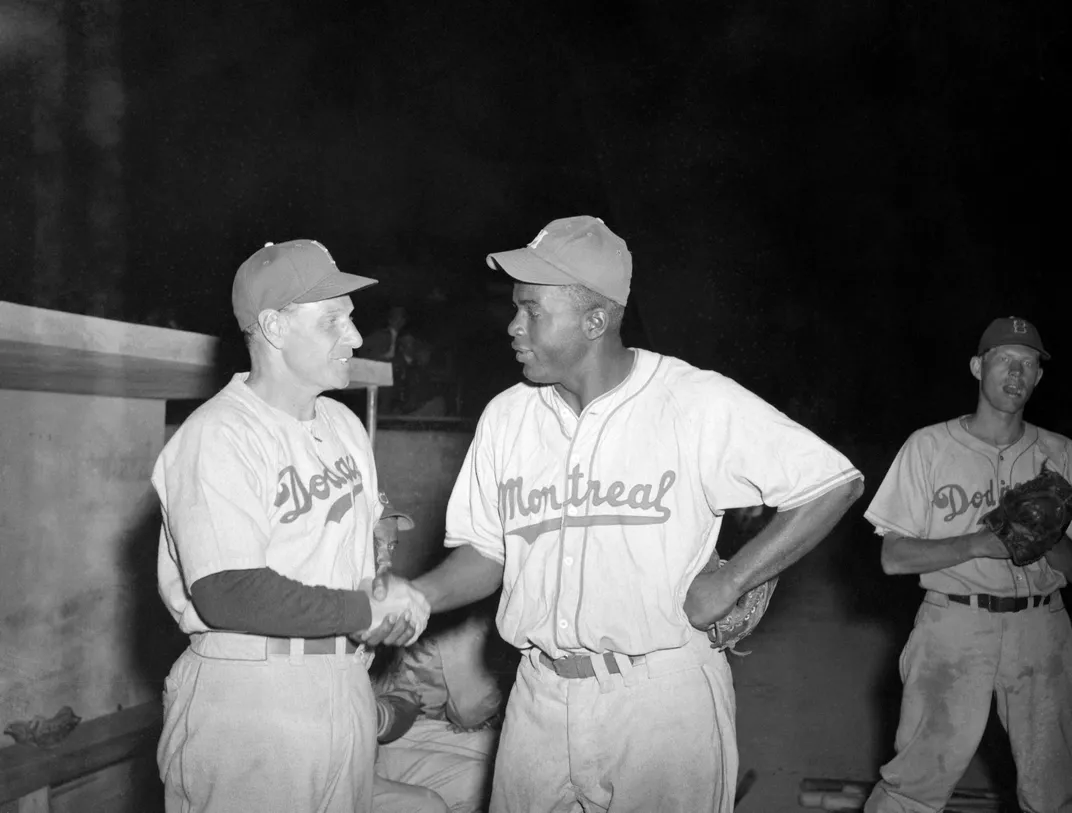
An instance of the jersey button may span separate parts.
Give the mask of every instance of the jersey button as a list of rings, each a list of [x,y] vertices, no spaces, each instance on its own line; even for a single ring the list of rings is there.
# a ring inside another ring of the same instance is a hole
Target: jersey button
[[[565,556],[567,557],[564,557],[563,562],[565,565],[569,566],[573,564],[573,557],[569,556]]]
[[[559,622],[559,627],[563,629],[565,629],[568,627],[568,623],[565,619],[561,619]]]

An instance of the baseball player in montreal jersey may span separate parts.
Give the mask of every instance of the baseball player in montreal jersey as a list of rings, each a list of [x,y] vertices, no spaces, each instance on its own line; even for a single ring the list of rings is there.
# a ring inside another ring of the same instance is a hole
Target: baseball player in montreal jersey
[[[1072,811],[1072,632],[1060,591],[1072,569],[1072,547],[1067,537],[1033,565],[1014,567],[1004,546],[978,519],[994,507],[1004,491],[1039,474],[1043,463],[1072,480],[1072,441],[1023,421],[1023,411],[1042,375],[1041,361],[1049,358],[1036,327],[1020,317],[995,319],[985,330],[969,367],[979,386],[975,412],[921,429],[908,437],[864,515],[882,536],[882,564],[888,574],[918,574],[925,595],[900,661],[904,689],[894,759],[881,769],[882,778],[867,803],[865,811],[939,811],[947,802],[979,746],[994,698],[1016,762],[1019,805],[1031,813]]]
[[[314,241],[298,240],[259,249],[238,269],[233,286],[233,309],[250,351],[251,372],[239,374],[184,422],[159,455],[152,478],[164,512],[158,559],[159,593],[191,643],[167,676],[164,697],[164,725],[157,753],[168,813],[239,813],[244,811],[346,813],[369,810],[373,803],[377,718],[365,646],[411,642],[429,618],[427,602],[406,581],[387,576],[374,580],[373,530],[383,511],[368,434],[352,411],[320,393],[349,385],[349,360],[362,339],[353,324],[351,293],[376,281],[340,272],[325,247]]]
[[[527,380],[496,396],[484,411],[449,502],[445,545],[456,549],[438,568],[414,581],[436,612],[464,604],[503,588],[496,621],[501,636],[524,653],[508,704],[494,775],[491,810],[500,813],[571,811],[730,811],[737,771],[733,692],[728,661],[699,630],[725,615],[743,593],[776,575],[824,538],[862,490],[862,476],[843,455],[733,381],[666,356],[622,346],[619,330],[631,279],[631,256],[624,242],[595,217],[553,220],[527,247],[488,256],[488,264],[513,276],[516,314],[507,329]],[[724,511],[763,502],[780,509],[778,517],[723,568],[700,574],[713,556]]]

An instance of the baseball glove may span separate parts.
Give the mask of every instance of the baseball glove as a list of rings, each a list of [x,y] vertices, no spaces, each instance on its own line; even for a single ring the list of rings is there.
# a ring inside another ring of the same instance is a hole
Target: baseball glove
[[[738,650],[737,646],[741,640],[753,632],[767,609],[778,580],[776,576],[743,594],[728,614],[706,629],[712,647],[720,651],[727,650],[741,656],[750,654],[750,651]],[[725,564],[725,560],[719,560],[719,567]]]
[[[1012,562],[1018,566],[1030,564],[1038,560],[1062,539],[1072,519],[1072,485],[1060,474],[1049,469],[1045,462],[1039,475],[1006,491],[995,508],[985,514],[979,521],[997,536],[1009,552]]]

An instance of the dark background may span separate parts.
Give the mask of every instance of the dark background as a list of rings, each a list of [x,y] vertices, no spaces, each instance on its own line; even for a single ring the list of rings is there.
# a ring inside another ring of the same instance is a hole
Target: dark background
[[[309,237],[325,242],[342,268],[381,280],[356,298],[360,329],[377,329],[392,304],[406,304],[427,339],[456,349],[465,415],[476,415],[489,396],[521,378],[504,330],[510,314],[509,285],[484,265],[487,252],[521,247],[554,217],[600,215],[632,248],[635,272],[625,331],[631,342],[727,373],[843,449],[867,476],[868,492],[826,544],[785,576],[766,628],[783,643],[736,666],[745,756],[793,766],[793,751],[832,771],[819,724],[830,716],[816,697],[874,694],[876,755],[891,748],[899,694],[896,658],[920,596],[914,578],[881,575],[876,539],[860,516],[897,449],[913,429],[973,410],[977,392],[967,364],[989,320],[1013,314],[1034,320],[1054,357],[1027,414],[1034,423],[1072,435],[1066,399],[1069,357],[1066,238],[1072,5],[1065,0],[914,2],[910,0],[811,0],[588,4],[440,2],[136,2],[129,0],[0,0],[0,299],[235,338],[229,288],[237,266],[264,242]],[[875,658],[872,638],[846,638],[871,622],[883,625],[880,678],[873,687],[859,672]],[[799,694],[763,694],[775,674],[796,678]],[[799,720],[802,744],[779,728],[785,713]]]
[[[230,332],[229,285],[239,263],[263,242],[313,236],[328,245],[342,268],[381,278],[381,285],[358,298],[359,328],[375,329],[392,301],[408,304],[430,336],[460,347],[469,414],[519,376],[504,334],[509,291],[483,263],[486,252],[522,246],[553,217],[584,213],[602,216],[630,244],[636,267],[627,330],[632,341],[727,373],[839,444],[881,443],[888,459],[911,429],[973,409],[976,391],[966,365],[988,320],[1013,313],[1035,321],[1054,356],[1028,418],[1061,432],[1072,429],[1061,395],[1070,345],[1064,326],[1068,302],[1055,293],[1064,275],[1068,184],[1069,4],[1055,1],[930,3],[870,1],[574,4],[453,2],[83,3],[0,3],[3,200],[0,204],[0,298],[221,335]],[[34,198],[36,88],[56,32],[40,24],[39,10],[51,6],[58,16],[66,80],[59,128],[63,141],[61,294],[44,297],[35,285],[35,229],[44,205]],[[110,8],[113,68],[122,89],[113,102],[122,140],[108,147],[119,167],[110,224],[93,223],[95,182],[84,76],[102,60],[90,39],[93,6]],[[101,233],[120,247],[109,254],[93,248]]]

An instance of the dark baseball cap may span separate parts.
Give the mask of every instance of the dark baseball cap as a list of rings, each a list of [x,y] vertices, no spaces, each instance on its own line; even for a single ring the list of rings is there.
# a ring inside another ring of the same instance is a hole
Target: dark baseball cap
[[[982,355],[991,348],[1003,345],[1021,345],[1037,350],[1042,360],[1050,359],[1050,355],[1045,351],[1039,332],[1033,324],[1025,319],[1013,316],[994,319],[986,329],[980,338],[977,355]]]
[[[278,310],[292,303],[311,303],[344,295],[375,284],[377,280],[340,271],[325,246],[315,240],[299,239],[278,244],[268,243],[243,262],[236,273],[232,290],[232,304],[240,329],[244,330],[256,322],[261,311],[268,309]]]
[[[626,304],[630,289],[632,259],[625,242],[608,228],[600,218],[588,216],[577,216],[551,221],[526,247],[487,255],[487,264],[494,269],[497,264],[513,278],[522,282],[553,285],[580,284],[622,305]]]

